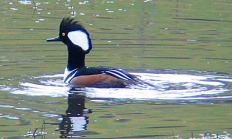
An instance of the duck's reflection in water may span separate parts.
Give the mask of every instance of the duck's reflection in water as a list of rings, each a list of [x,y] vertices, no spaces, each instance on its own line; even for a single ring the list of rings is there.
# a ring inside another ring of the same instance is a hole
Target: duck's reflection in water
[[[85,92],[82,90],[77,88],[73,88],[70,90],[70,94],[68,96],[68,107],[66,111],[66,115],[60,115],[62,116],[62,120],[60,124],[59,123],[60,135],[61,133],[60,138],[70,138],[74,139],[76,138],[80,138],[80,132],[86,130],[88,122],[88,116],[85,115],[93,112],[89,109],[85,108]]]

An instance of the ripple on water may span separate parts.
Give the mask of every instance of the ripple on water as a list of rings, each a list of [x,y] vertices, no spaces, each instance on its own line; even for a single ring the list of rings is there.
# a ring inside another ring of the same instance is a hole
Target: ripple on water
[[[228,92],[231,91],[232,77],[221,75],[214,73],[194,73],[182,72],[178,71],[178,72],[155,71],[153,72],[133,72],[132,74],[136,75],[142,80],[147,82],[143,84],[130,86],[129,88],[84,88],[86,96],[93,99],[93,101],[104,100],[108,101],[114,99],[119,99],[148,100],[171,100],[180,99],[184,100],[199,99],[203,100],[206,99],[224,99],[232,97]],[[15,88],[16,87],[4,87],[5,91],[7,89],[10,93],[17,94],[22,94],[34,96],[45,96],[58,97],[67,96],[70,89],[67,85],[62,82],[63,74],[55,74],[53,75],[45,75],[33,77],[29,77],[23,81],[19,83],[19,87]]]
[[[15,116],[5,115],[4,115],[0,113],[0,118],[4,118],[12,120],[19,120],[20,118]]]
[[[25,5],[29,4],[32,4],[31,0],[19,0],[18,2],[21,4],[27,4]]]

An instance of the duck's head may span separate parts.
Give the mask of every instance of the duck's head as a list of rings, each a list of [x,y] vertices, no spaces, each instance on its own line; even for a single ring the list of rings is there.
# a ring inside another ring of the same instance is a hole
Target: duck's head
[[[77,47],[86,54],[89,53],[92,48],[92,45],[91,40],[89,36],[89,34],[85,28],[77,21],[72,18],[68,17],[65,18],[64,17],[60,24],[59,34],[57,37],[53,38],[47,39],[48,42],[53,41],[61,41],[69,47],[73,47],[73,48]]]

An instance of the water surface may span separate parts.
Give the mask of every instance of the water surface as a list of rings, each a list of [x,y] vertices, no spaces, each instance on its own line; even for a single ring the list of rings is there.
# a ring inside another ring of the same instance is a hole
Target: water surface
[[[0,30],[1,30],[0,59],[1,74],[0,79],[0,138],[67,138],[118,138],[191,138],[195,137],[216,138],[228,137],[231,132],[231,84],[232,80],[231,69],[231,14],[231,2],[227,0],[189,1],[191,0],[181,1],[177,0],[169,1],[143,0],[139,1],[130,0],[126,1],[112,0],[75,1],[71,0],[63,1],[55,0],[45,1],[14,0],[10,1],[2,0],[0,4],[1,11]],[[66,65],[67,55],[66,47],[61,43],[47,43],[45,39],[57,36],[60,21],[65,16],[71,16],[81,21],[90,33],[93,45],[93,49],[86,58],[86,66],[110,66],[125,69],[146,82],[145,84],[130,86],[124,89],[75,88],[71,88],[62,82],[62,74]]]

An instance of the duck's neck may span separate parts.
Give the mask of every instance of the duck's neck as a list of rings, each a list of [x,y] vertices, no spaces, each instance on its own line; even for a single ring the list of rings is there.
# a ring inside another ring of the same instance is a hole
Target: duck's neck
[[[73,70],[77,68],[80,68],[85,67],[85,55],[80,48],[79,48],[75,46],[76,47],[68,47],[68,62],[67,67],[69,71]]]

